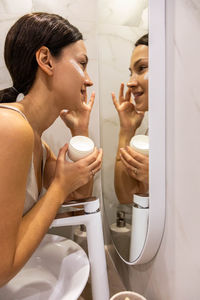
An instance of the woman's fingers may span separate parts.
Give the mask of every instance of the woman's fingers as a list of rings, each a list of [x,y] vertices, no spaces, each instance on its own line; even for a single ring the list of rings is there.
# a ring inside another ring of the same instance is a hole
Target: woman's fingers
[[[119,103],[122,104],[123,103],[125,99],[124,98],[124,83],[121,83],[119,93]]]
[[[91,178],[95,175],[97,171],[99,171],[101,167],[102,161],[103,152],[102,149],[100,149],[98,150],[95,146],[95,149],[92,154],[88,155],[87,157],[82,159],[77,162],[77,164],[84,164],[81,166],[85,166],[86,170],[87,171],[90,178]]]
[[[131,172],[131,177],[132,175],[135,179],[138,174],[138,169],[137,168],[133,166],[128,163],[127,162],[121,155],[121,160],[123,164],[124,164],[127,169],[130,174]]]
[[[120,149],[120,157],[122,162],[126,168],[130,176],[138,180],[148,184],[149,170],[149,160],[148,156],[146,156],[135,151],[131,148],[130,147],[126,147],[126,149]]]
[[[65,118],[68,112],[68,110],[64,109],[60,112],[60,116],[63,121],[65,121]]]
[[[94,151],[86,157],[83,158],[76,162],[78,163],[80,162],[86,164],[84,165],[89,165],[96,161],[98,154],[99,153],[97,148],[95,147]]]
[[[125,98],[124,95],[124,83],[121,83],[119,93],[119,102],[118,102],[116,97],[113,91],[112,93],[112,97],[113,103],[117,111],[119,112],[119,110],[121,106],[124,102],[130,102],[131,100],[131,89],[129,88],[126,93]]]
[[[129,87],[125,95],[125,101],[130,101],[131,99],[131,90]]]
[[[112,97],[113,103],[117,111],[118,111],[119,107],[119,105],[116,97],[114,93],[114,92],[111,93]]]
[[[95,97],[95,92],[92,92],[88,105],[92,110],[92,108],[94,103]]]
[[[66,154],[68,150],[68,144],[66,144],[59,150],[58,159],[59,160],[65,161],[66,159]]]
[[[98,155],[97,158],[93,163],[88,166],[89,170],[92,171],[94,172],[92,173],[95,173],[101,168],[103,153],[102,149],[99,149]]]
[[[135,157],[134,157],[124,149],[120,149],[121,156],[126,162],[127,163],[135,168],[139,168],[141,167],[141,163],[136,160]]]
[[[126,150],[134,159],[140,163],[144,163],[146,161],[147,157],[147,156],[138,152],[134,150],[129,146],[126,146]]]

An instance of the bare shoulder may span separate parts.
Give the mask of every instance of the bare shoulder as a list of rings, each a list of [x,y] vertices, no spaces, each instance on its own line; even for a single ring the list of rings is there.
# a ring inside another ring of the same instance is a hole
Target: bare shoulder
[[[17,112],[5,109],[1,109],[0,112],[0,138],[2,142],[6,142],[6,144],[12,143],[13,148],[14,147],[20,147],[21,143],[25,148],[29,147],[32,148],[33,146],[34,138],[34,134],[32,129],[30,125],[27,120],[26,120],[18,113]]]
[[[0,110],[0,139],[1,143],[0,152],[0,188],[1,192],[0,199],[0,205],[1,209],[0,216],[3,220],[2,214],[4,214],[6,209],[9,209],[8,217],[9,216],[13,218],[11,211],[15,213],[16,218],[22,215],[24,203],[27,179],[28,174],[32,157],[34,142],[34,135],[31,127],[27,121],[19,114],[13,111],[8,110],[4,110]],[[15,209],[9,211],[14,204]],[[0,227],[0,233],[1,231],[1,226]]]

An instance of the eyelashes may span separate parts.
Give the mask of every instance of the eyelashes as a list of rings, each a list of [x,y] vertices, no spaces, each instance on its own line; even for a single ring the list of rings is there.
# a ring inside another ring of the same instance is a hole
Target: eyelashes
[[[149,68],[147,67],[149,66],[143,65],[140,66],[139,65],[135,71],[138,75],[139,74],[143,73],[143,71],[144,71]],[[129,68],[130,74],[129,73],[130,77],[134,74],[132,72]]]
[[[84,70],[86,69],[87,63],[88,62],[80,62],[80,63]]]
[[[138,70],[140,72],[141,72],[147,68],[148,67],[143,65],[139,67]]]

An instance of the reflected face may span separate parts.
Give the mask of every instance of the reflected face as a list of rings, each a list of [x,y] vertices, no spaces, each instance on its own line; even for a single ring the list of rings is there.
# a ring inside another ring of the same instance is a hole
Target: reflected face
[[[144,111],[142,112],[148,111],[148,46],[144,45],[138,45],[134,50],[131,57],[130,67],[129,69],[131,73],[129,82],[127,83],[127,87],[131,88],[132,93],[134,97],[135,103],[135,107],[137,111]]]
[[[53,79],[54,81],[54,89],[56,92],[56,102],[60,104],[60,109],[64,109],[73,110],[80,109],[86,95],[86,90],[88,86],[92,86],[93,84],[88,75],[86,70],[88,61],[87,52],[83,41],[80,40],[67,46],[63,48],[61,54],[58,58],[54,58],[54,75]]]

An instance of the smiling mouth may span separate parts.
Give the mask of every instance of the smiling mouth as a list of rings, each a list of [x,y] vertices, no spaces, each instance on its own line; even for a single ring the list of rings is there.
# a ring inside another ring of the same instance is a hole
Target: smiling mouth
[[[138,93],[133,93],[135,101],[137,99],[142,95],[143,95],[143,92],[136,92]]]

